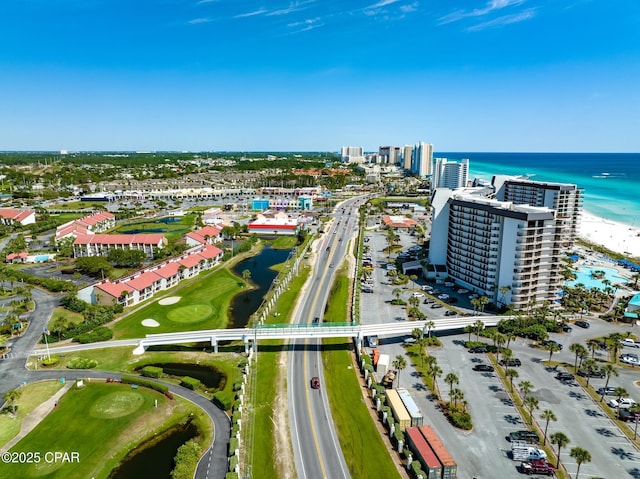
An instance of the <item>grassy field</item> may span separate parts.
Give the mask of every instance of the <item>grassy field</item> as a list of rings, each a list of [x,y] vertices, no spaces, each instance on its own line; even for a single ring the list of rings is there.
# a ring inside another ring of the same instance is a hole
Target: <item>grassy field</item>
[[[258,352],[259,358],[255,375],[256,380],[254,396],[254,414],[252,419],[254,423],[250,429],[253,433],[247,440],[251,449],[251,455],[250,459],[253,471],[260,471],[260,475],[255,477],[282,477],[286,475],[278,470],[278,465],[274,458],[276,454],[273,414],[277,398],[276,375],[278,371],[278,361],[280,354],[277,350],[283,342],[279,340],[266,340],[260,342]],[[265,323],[270,324],[290,322],[295,302],[310,272],[306,267],[290,284],[289,289],[280,296],[277,309],[280,314],[278,317],[269,316]]]
[[[169,241],[174,241],[181,238],[187,233],[191,231],[196,217],[193,213],[181,217],[177,217],[180,221],[166,223],[161,221],[164,218],[139,219],[120,226],[110,232],[114,234],[153,233],[160,233],[165,235]]]
[[[143,337],[147,334],[186,331],[197,329],[222,329],[227,326],[229,305],[234,295],[244,290],[242,280],[224,268],[203,273],[195,278],[184,281],[170,292],[168,296],[180,296],[180,301],[171,305],[162,305],[158,302],[160,298],[153,298],[150,303],[136,310],[113,325],[115,339],[136,338]],[[153,319],[160,323],[159,327],[153,328],[142,326],[141,322],[148,318]]]
[[[131,346],[121,348],[110,348],[91,350],[74,353],[60,354],[52,354],[51,356],[60,360],[55,366],[47,369],[65,369],[70,362],[77,358],[94,360],[98,363],[95,369],[125,373],[136,373],[139,368],[149,364],[168,363],[197,364],[214,368],[226,378],[221,386],[221,390],[232,393],[233,383],[241,378],[241,372],[238,365],[244,355],[239,353],[225,352],[214,354],[198,351],[147,351],[142,356],[133,355]],[[177,384],[181,381],[177,378],[163,378],[163,381]],[[207,397],[211,397],[214,390],[204,393]]]
[[[327,384],[326,388],[331,405],[331,412],[338,434],[343,454],[351,475],[355,479],[377,477],[391,478],[400,477],[381,437],[371,418],[368,406],[363,400],[361,389],[353,367],[347,338],[331,338],[323,340],[324,348],[323,359],[324,379]],[[348,301],[349,279],[342,273],[336,276],[325,315],[325,322],[347,322],[345,306]]]
[[[59,462],[42,460],[37,464],[4,464],[0,471],[0,479],[57,478],[105,478],[126,453],[156,432],[185,421],[193,409],[186,401],[180,400],[171,401],[161,394],[144,388],[132,389],[129,385],[97,383],[90,383],[80,389],[72,389],[61,398],[56,408],[28,435],[13,447],[11,451],[28,451],[41,452],[43,459],[47,451],[77,452],[80,459],[76,462]],[[158,407],[153,406],[157,399]]]
[[[43,402],[55,394],[63,385],[58,381],[55,380],[51,381],[42,381],[29,384],[21,387],[21,397],[15,402],[16,408],[16,417],[6,413],[0,415],[0,447],[17,435],[20,430],[24,417]]]
[[[52,326],[58,318],[63,317],[70,323],[74,325],[81,323],[84,319],[83,314],[79,313],[69,310],[61,306],[55,308],[53,313],[48,323],[48,329],[51,330],[56,328],[52,328]],[[56,334],[52,332],[52,334]]]

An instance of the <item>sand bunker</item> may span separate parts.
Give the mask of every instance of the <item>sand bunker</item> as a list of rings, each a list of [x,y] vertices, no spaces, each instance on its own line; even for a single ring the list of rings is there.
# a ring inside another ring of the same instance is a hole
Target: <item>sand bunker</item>
[[[157,327],[160,325],[156,320],[152,319],[145,319],[140,323],[144,326],[147,327]]]
[[[172,297],[164,298],[158,301],[158,304],[163,305],[171,305],[177,303],[181,298],[177,296]]]

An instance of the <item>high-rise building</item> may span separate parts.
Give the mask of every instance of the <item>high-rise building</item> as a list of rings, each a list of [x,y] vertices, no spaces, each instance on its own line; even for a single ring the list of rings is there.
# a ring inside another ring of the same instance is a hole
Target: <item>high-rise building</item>
[[[432,174],[433,150],[433,145],[425,142],[420,142],[415,144],[412,154],[411,172],[418,175],[419,177],[424,178]]]
[[[583,200],[583,191],[574,184],[568,184],[533,181],[526,178],[499,175],[495,175],[492,179],[492,184],[495,189],[495,198],[502,201],[510,201],[516,204],[525,204],[533,206],[547,207],[556,211],[556,219],[562,220],[564,225],[563,232],[563,241],[573,244],[578,233]]]
[[[432,212],[433,216],[429,257],[436,270],[446,270],[446,275],[465,287],[487,298],[499,306],[513,305],[515,309],[525,308],[530,302],[555,301],[562,281],[560,274],[562,256],[561,233],[563,227],[562,220],[556,219],[555,211],[547,207],[535,207],[490,199],[448,189],[440,188],[435,190],[432,199]]]
[[[386,164],[395,164],[400,163],[401,155],[401,148],[392,146],[380,146],[378,154],[379,163]]]
[[[363,163],[365,159],[363,151],[363,147],[343,146],[341,150],[341,156],[343,162],[352,163]]]
[[[410,145],[405,145],[403,149],[403,168],[406,170],[411,171],[413,147]]]
[[[449,161],[445,158],[435,158],[434,163],[434,169],[432,179],[432,189],[441,188],[455,189],[465,187],[467,186],[469,167],[469,159],[463,159],[459,162],[453,162]]]

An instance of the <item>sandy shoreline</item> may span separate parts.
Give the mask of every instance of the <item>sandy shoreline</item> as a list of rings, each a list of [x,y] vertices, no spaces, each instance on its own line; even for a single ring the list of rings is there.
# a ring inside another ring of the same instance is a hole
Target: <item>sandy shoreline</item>
[[[590,242],[599,244],[610,250],[629,256],[640,258],[640,228],[616,222],[593,215],[583,210],[580,227],[579,237]]]

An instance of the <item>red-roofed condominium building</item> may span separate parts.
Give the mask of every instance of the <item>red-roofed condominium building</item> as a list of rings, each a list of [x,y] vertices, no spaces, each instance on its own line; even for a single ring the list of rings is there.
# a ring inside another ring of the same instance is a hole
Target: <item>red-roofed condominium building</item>
[[[74,257],[99,256],[106,256],[113,249],[134,250],[139,250],[145,252],[149,258],[153,258],[157,252],[165,247],[168,243],[166,237],[162,234],[157,234],[129,234],[113,235],[105,234],[79,235],[73,243]]]
[[[36,221],[36,212],[32,210],[0,209],[0,221],[6,225],[10,225],[18,223],[22,225],[34,224]]]

